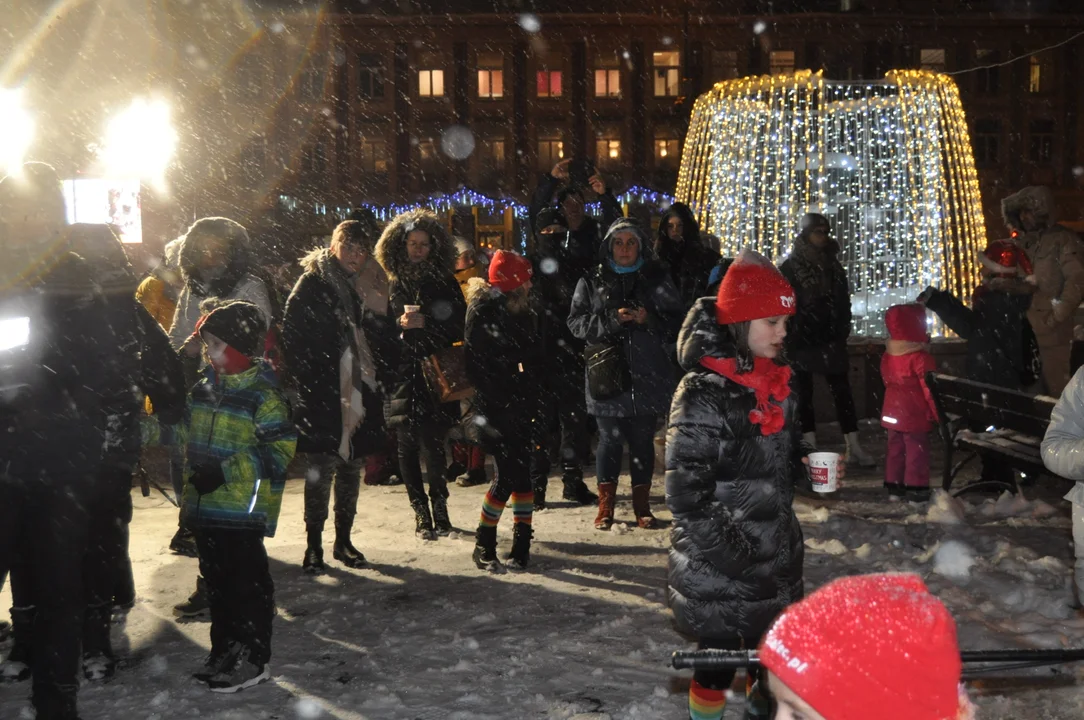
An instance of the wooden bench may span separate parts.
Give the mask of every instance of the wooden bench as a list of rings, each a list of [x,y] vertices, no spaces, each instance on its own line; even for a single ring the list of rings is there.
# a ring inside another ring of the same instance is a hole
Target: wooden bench
[[[928,373],[927,380],[939,414],[939,431],[944,444],[943,488],[950,493],[953,481],[962,469],[980,454],[1003,462],[1009,467],[1032,475],[1049,474],[1041,461],[1040,446],[1057,399],[1041,395],[1037,396],[938,373]],[[975,481],[956,491],[954,495],[978,489],[1007,489],[1015,493],[1019,489],[1014,472],[1012,482],[997,480]],[[967,452],[967,456],[954,464],[954,454],[957,449]]]

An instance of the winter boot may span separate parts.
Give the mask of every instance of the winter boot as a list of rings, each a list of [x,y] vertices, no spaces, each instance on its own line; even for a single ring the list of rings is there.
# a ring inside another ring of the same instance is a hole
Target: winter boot
[[[536,485],[534,490],[533,509],[535,511],[546,510],[546,486],[544,485],[540,486]]]
[[[885,482],[884,486],[891,498],[902,498],[906,492],[905,486],[899,483],[893,483]]]
[[[849,464],[853,463],[864,468],[871,468],[876,467],[876,461],[860,444],[857,431],[846,434],[846,459]]]
[[[693,678],[690,687],[688,697],[689,720],[721,720],[725,710],[727,700],[725,691],[704,687]]]
[[[581,477],[569,477],[567,474],[563,479],[564,488],[562,494],[562,498],[567,501],[570,501],[582,506],[587,505],[592,505],[599,502],[599,496],[592,492],[586,485]]]
[[[617,483],[599,483],[598,510],[594,525],[597,530],[608,531],[612,527],[615,507]]]
[[[803,432],[802,435],[802,440],[803,444],[811,448],[816,449],[817,447],[817,437],[815,432]]]
[[[322,537],[322,525],[307,524],[307,547],[303,559],[302,570],[308,574],[319,574],[324,572],[326,568],[323,560]]]
[[[218,673],[223,670],[226,661],[230,659],[229,649],[212,647],[211,652],[205,660],[201,668],[192,674],[192,677],[201,682],[207,682]]]
[[[434,531],[433,521],[428,505],[423,501],[412,504],[416,517],[416,533],[417,537],[425,541],[435,541],[437,537]]]
[[[447,536],[452,532],[453,528],[450,519],[447,506],[447,498],[439,494],[435,494],[431,499],[432,509],[433,528],[437,536]]]
[[[363,568],[367,563],[364,555],[351,544],[350,536],[353,522],[353,518],[346,519],[336,519],[336,537],[333,549],[333,558],[349,568]]]
[[[190,620],[207,614],[209,610],[209,601],[207,588],[205,579],[201,576],[197,576],[197,585],[196,589],[185,602],[175,605],[173,611],[176,617]]]
[[[196,558],[198,557],[198,551],[195,538],[192,532],[181,526],[178,529],[170,542],[169,547],[170,551],[179,555]]]
[[[768,720],[772,715],[771,702],[762,688],[762,680],[757,678],[753,673],[746,677],[746,703],[744,715],[744,720]]]
[[[251,650],[239,643],[232,643],[229,655],[219,671],[207,681],[212,692],[228,694],[235,693],[257,685],[270,679],[269,665],[258,665],[251,660]]]
[[[927,487],[905,487],[905,497],[908,502],[917,503],[926,503],[930,501],[931,495],[931,490]]]
[[[0,682],[21,682],[30,679],[32,672],[31,652],[33,637],[33,623],[36,610],[34,606],[11,608],[13,645],[4,662],[0,663]]]
[[[632,487],[634,513],[636,517],[638,526],[643,529],[656,529],[659,527],[656,519],[651,513],[649,500],[651,484],[644,484],[642,485],[636,485]]]
[[[513,529],[513,542],[511,550],[507,557],[507,567],[511,570],[526,571],[529,561],[531,540],[533,536],[533,526],[524,522],[516,522]]]
[[[497,528],[493,526],[479,526],[476,532],[476,544],[471,557],[478,568],[493,573],[502,573],[504,569],[498,559],[496,549],[496,540]]]

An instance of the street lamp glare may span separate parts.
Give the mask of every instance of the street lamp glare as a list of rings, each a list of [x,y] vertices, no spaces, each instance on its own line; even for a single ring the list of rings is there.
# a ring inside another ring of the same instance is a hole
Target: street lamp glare
[[[106,129],[102,158],[109,173],[117,177],[139,178],[159,183],[164,181],[165,172],[173,157],[177,142],[177,135],[172,125],[169,105],[165,100],[137,98],[125,109],[110,120]]]
[[[6,173],[18,172],[34,137],[35,125],[30,114],[24,106],[22,89],[0,88],[0,168]]]

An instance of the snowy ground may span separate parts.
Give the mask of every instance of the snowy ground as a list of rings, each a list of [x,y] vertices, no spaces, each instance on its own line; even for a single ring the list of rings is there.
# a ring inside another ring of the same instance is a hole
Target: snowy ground
[[[278,536],[268,542],[277,594],[272,682],[234,696],[215,696],[189,677],[210,646],[206,623],[176,624],[170,608],[192,590],[197,562],[163,551],[175,527],[175,510],[156,493],[145,499],[136,491],[131,547],[139,598],[125,629],[114,634],[129,663],[110,684],[85,686],[79,697],[83,720],[165,718],[400,720],[473,720],[527,718],[623,720],[686,718],[688,675],[667,668],[670,652],[691,647],[672,631],[663,602],[668,532],[617,527],[606,535],[592,529],[595,508],[573,508],[559,501],[535,517],[536,537],[530,574],[491,576],[471,564],[472,534],[485,488],[452,488],[451,515],[459,533],[430,545],[415,540],[404,488],[363,487],[353,541],[372,562],[371,570],[351,571],[336,565],[328,575],[314,579],[300,573],[304,544],[301,479],[288,484]],[[880,487],[880,474],[853,475],[838,498],[799,498],[796,507],[806,533],[806,590],[841,575],[882,570],[909,570],[921,573],[957,616],[965,649],[1084,646],[1084,619],[1068,608],[1071,559],[1070,525],[1063,484],[1044,481],[1021,501],[972,496],[960,508],[944,502],[927,506],[889,502]],[[969,684],[983,718],[1067,719],[1084,717],[1084,664],[982,677]],[[0,718],[32,717],[26,708],[27,685],[0,687]],[[617,519],[632,519],[626,478],[621,490]],[[661,475],[654,486],[657,515],[664,521]],[[501,525],[502,553],[509,544],[508,516]],[[726,717],[741,718],[740,702],[734,702]],[[10,595],[3,591],[0,607],[10,606]],[[870,429],[870,443],[879,444],[877,431]]]

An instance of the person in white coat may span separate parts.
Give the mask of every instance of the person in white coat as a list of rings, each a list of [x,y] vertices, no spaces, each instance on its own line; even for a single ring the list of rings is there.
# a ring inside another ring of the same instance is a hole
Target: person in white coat
[[[1041,446],[1041,454],[1044,465],[1053,473],[1076,481],[1075,487],[1064,497],[1072,503],[1072,527],[1075,550],[1074,581],[1077,604],[1084,605],[1084,368],[1076,372],[1063,392],[1052,413],[1050,422]]]

